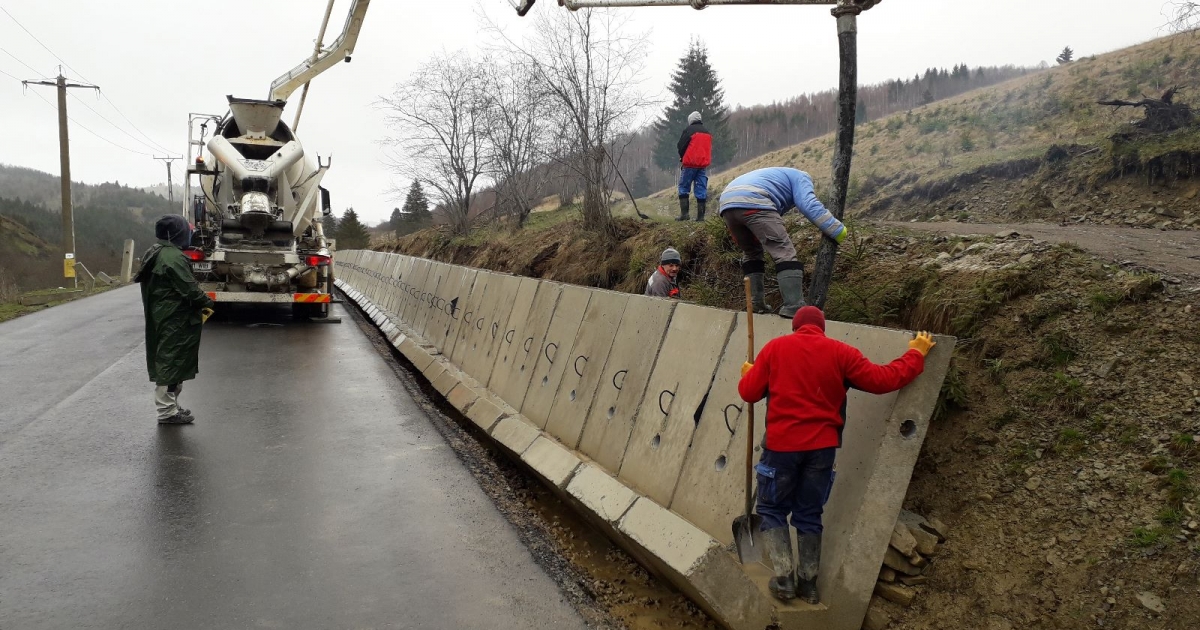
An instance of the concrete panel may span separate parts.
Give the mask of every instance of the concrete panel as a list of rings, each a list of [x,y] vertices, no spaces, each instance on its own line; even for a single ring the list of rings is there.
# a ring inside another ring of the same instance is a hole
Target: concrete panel
[[[425,371],[434,360],[435,357],[422,348],[414,341],[410,338],[407,338],[400,343],[397,349],[409,360],[418,371]]]
[[[464,346],[465,354],[462,354],[460,364],[467,373],[482,383],[486,383],[489,379],[497,356],[500,344],[504,342],[507,324],[522,280],[519,276],[499,275],[490,279],[478,309],[478,316],[482,321],[482,326],[475,326],[469,338],[470,346]]]
[[[567,356],[565,369],[545,424],[546,431],[573,449],[578,445],[592,401],[604,375],[604,366],[616,338],[623,314],[631,296],[614,292],[594,291],[570,352]]]
[[[435,378],[431,380],[431,385],[443,396],[448,395],[451,390],[462,382],[462,374],[453,366],[449,364],[442,373]]]
[[[546,480],[556,487],[564,489],[576,470],[582,463],[578,455],[552,439],[542,435],[535,440],[520,456],[522,460]]]
[[[411,313],[411,321],[407,322],[418,335],[427,338],[427,328],[430,321],[434,316],[434,307],[438,291],[447,283],[449,275],[453,267],[444,263],[434,261],[429,264],[429,269],[424,278],[419,298],[419,302]]]
[[[492,430],[491,435],[495,440],[514,454],[518,456],[526,450],[541,434],[539,430],[531,424],[517,416],[508,416],[501,419]]]
[[[670,505],[682,467],[707,400],[717,366],[734,322],[735,313],[680,303],[676,308],[635,421],[619,474],[621,480],[661,505]]]
[[[541,281],[534,278],[520,278],[515,294],[511,299],[511,306],[507,317],[499,329],[499,338],[489,350],[494,354],[489,363],[491,367],[487,378],[477,377],[491,389],[495,390],[491,383],[511,378],[511,372],[518,369],[512,361],[516,351],[522,350],[523,335],[531,315],[531,309],[540,285]]]
[[[406,256],[398,256],[400,263],[396,270],[392,279],[393,309],[400,321],[405,324],[409,324],[404,319],[404,312],[412,298],[406,290],[407,282],[411,275],[416,259]]]
[[[427,341],[440,351],[444,349],[451,331],[457,331],[456,324],[462,313],[460,305],[474,280],[477,271],[454,265],[450,271],[445,282],[439,288],[434,297],[434,311],[428,321],[422,334]],[[464,282],[468,288],[463,290]]]
[[[737,392],[741,366],[746,361],[746,315],[738,314],[734,327],[725,346],[699,422],[696,427],[669,507],[725,545],[732,543],[731,526],[733,518],[744,512],[745,486],[746,405]],[[761,453],[761,440],[765,425],[766,404],[758,403],[755,407],[755,462]],[[756,328],[766,318],[760,317],[756,319]]]
[[[603,381],[579,442],[579,449],[612,473],[619,472],[639,407],[659,404],[644,397],[651,372],[663,341],[676,302],[633,295],[627,305],[605,364]]]
[[[421,299],[425,279],[429,272],[432,262],[424,259],[416,259],[409,270],[407,278],[401,278],[401,288],[408,295],[399,314],[402,321],[412,327]]]
[[[605,522],[614,524],[620,520],[637,499],[637,494],[611,476],[598,466],[589,463],[581,466],[567,486],[567,492]]]
[[[397,279],[400,270],[406,262],[406,258],[401,256],[392,255],[386,268],[385,275],[387,279],[384,290],[383,303],[384,310],[389,314],[389,319],[400,321],[398,307],[401,300],[401,294],[396,287]]]
[[[620,521],[617,528],[640,546],[653,554],[673,571],[685,577],[693,572],[709,552],[722,547],[719,543],[672,512],[645,498],[639,498]]]
[[[528,389],[518,410],[540,428],[544,428],[561,381],[571,362],[574,341],[580,329],[592,292],[586,288],[564,285],[544,340],[537,352]]]
[[[461,364],[463,357],[470,350],[470,341],[476,333],[482,331],[483,319],[479,311],[486,293],[488,284],[500,275],[484,271],[478,271],[470,287],[463,286],[459,292],[460,298],[459,305],[462,312],[460,318],[448,334],[443,353],[457,363]]]
[[[518,409],[522,406],[535,370],[534,366],[539,357],[562,290],[562,285],[539,280],[535,296],[526,316],[521,320],[516,305],[510,317],[509,330],[515,330],[513,343],[502,345],[498,363],[489,382],[489,389]],[[583,308],[578,311],[582,318]]]

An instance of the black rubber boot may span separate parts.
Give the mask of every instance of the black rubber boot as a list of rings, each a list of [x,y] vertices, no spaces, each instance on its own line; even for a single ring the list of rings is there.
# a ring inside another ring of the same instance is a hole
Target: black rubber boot
[[[805,306],[805,301],[803,291],[803,268],[797,263],[791,263],[797,266],[793,267],[788,263],[780,263],[776,265],[779,288],[783,303],[780,308],[779,315],[790,320],[799,309]],[[783,265],[789,265],[782,269]]]
[[[706,200],[697,199],[697,212],[696,221],[699,222],[705,221],[704,220],[706,209]]]
[[[789,527],[784,526],[769,530],[761,533],[764,549],[776,575],[769,580],[768,586],[772,596],[781,601],[789,601],[796,598],[796,584],[794,576],[794,565]]]
[[[765,301],[765,288],[764,284],[765,274],[761,272],[747,274],[750,280],[753,311],[757,314],[764,314],[771,312]]]
[[[680,212],[681,212],[680,216],[675,219],[677,221],[688,221],[690,216],[689,207],[689,203],[690,197],[684,196],[679,197]]]
[[[800,534],[798,538],[799,552],[799,565],[796,572],[797,578],[797,596],[809,604],[816,605],[820,603],[820,599],[817,586],[817,579],[819,570],[821,550],[821,534]]]

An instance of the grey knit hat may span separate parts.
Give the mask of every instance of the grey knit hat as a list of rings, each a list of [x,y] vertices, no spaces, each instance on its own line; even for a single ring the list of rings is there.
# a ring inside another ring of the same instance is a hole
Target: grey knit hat
[[[660,257],[660,264],[674,264],[681,265],[682,263],[680,253],[675,249],[670,247],[663,251]]]
[[[702,121],[701,113],[697,111],[694,111],[689,114],[688,119],[688,124],[694,124]]]

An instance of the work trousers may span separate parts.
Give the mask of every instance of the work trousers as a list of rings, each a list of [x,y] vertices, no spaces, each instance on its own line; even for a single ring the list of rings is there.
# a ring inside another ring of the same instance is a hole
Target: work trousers
[[[697,200],[704,201],[707,199],[707,189],[708,177],[706,168],[696,168],[682,167],[680,173],[678,188],[678,195],[682,198],[688,197],[692,192],[694,187],[694,194]]]
[[[823,507],[829,496],[834,477],[833,468],[836,455],[836,446],[812,451],[778,452],[764,448],[760,461],[756,468],[758,485],[756,512],[762,517],[761,532],[787,526],[789,517],[798,534],[820,534],[823,530],[822,521]]]
[[[182,384],[175,384],[173,385],[160,385],[155,388],[155,402],[159,420],[163,420],[174,416],[180,412],[181,408],[178,401],[178,397],[182,389]]]
[[[734,241],[743,252],[743,266],[752,262],[761,268],[764,250],[770,255],[775,262],[777,270],[786,269],[787,265],[781,267],[779,263],[792,263],[797,261],[796,249],[784,225],[781,215],[775,211],[733,208],[722,211],[721,214]]]

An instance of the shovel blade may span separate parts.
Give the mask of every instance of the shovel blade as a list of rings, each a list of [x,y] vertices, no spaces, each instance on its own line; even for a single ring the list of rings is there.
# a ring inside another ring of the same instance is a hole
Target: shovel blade
[[[756,514],[747,514],[736,517],[733,522],[732,529],[735,545],[740,562],[744,564],[760,562],[763,557],[762,542],[759,535],[762,518]]]

